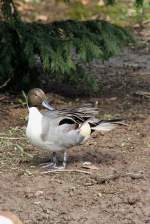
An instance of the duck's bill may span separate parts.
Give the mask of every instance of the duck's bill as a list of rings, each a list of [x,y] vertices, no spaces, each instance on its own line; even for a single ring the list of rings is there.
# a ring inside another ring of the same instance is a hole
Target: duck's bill
[[[51,106],[50,106],[48,102],[46,101],[48,100],[44,100],[42,103],[42,106],[51,111],[52,111],[55,109]]]

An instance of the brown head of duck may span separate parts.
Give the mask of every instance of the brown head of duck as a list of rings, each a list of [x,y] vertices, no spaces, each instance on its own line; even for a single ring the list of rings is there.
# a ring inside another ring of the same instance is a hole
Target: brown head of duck
[[[29,107],[38,107],[42,106],[48,109],[49,110],[53,110],[55,109],[51,106],[49,104],[47,100],[47,97],[43,90],[42,90],[39,88],[35,88],[33,89],[32,89],[29,91],[27,96],[28,100]]]

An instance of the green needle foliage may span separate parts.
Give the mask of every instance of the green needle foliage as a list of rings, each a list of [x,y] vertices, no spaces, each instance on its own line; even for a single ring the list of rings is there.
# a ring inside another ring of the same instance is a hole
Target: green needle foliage
[[[91,75],[83,72],[84,63],[89,62],[96,58],[99,59],[106,60],[117,53],[121,47],[130,42],[133,41],[132,35],[125,29],[105,21],[94,20],[88,21],[76,21],[70,20],[55,22],[51,24],[29,23],[21,21],[17,11],[11,0],[4,2],[3,6],[4,20],[0,22],[0,83],[3,83],[12,76],[9,87],[17,89],[27,88],[34,85],[34,81],[38,79],[39,74],[36,73],[37,55],[40,59],[43,72],[47,72],[54,84],[67,82],[74,88],[80,84],[82,89],[84,84],[87,87],[83,89],[88,92],[96,91],[96,84]]]
[[[135,3],[137,7],[142,7],[144,3],[144,0],[135,0]]]

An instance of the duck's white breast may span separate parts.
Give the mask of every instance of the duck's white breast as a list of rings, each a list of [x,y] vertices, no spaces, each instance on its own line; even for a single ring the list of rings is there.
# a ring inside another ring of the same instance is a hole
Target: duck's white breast
[[[39,147],[39,148],[51,151],[55,151],[55,149],[53,143],[49,140],[51,139],[45,141],[42,139],[42,135],[43,127],[42,129],[43,116],[38,110],[37,108],[33,107],[31,108],[29,108],[29,117],[27,126],[26,131],[26,135],[31,143],[32,144],[35,146]]]
[[[27,126],[26,130],[26,134],[28,138],[32,144],[37,145],[41,142],[41,138],[42,124],[42,115],[38,110],[37,108],[33,107],[31,108],[29,108],[29,117]]]
[[[13,224],[15,222],[12,222],[9,218],[3,217],[5,216],[0,215],[0,224]]]

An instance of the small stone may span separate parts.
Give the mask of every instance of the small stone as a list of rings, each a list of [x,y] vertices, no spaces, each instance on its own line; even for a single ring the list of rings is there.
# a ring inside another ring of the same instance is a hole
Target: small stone
[[[138,196],[134,195],[130,195],[128,198],[128,204],[132,205],[136,204],[137,200],[138,202],[139,200]]]
[[[37,191],[36,193],[35,191],[35,196],[38,197],[42,195],[43,195],[44,192],[42,191]]]
[[[35,201],[34,204],[37,205],[41,204],[41,202],[39,201]]]
[[[102,193],[100,191],[98,194],[99,197],[102,197]]]

